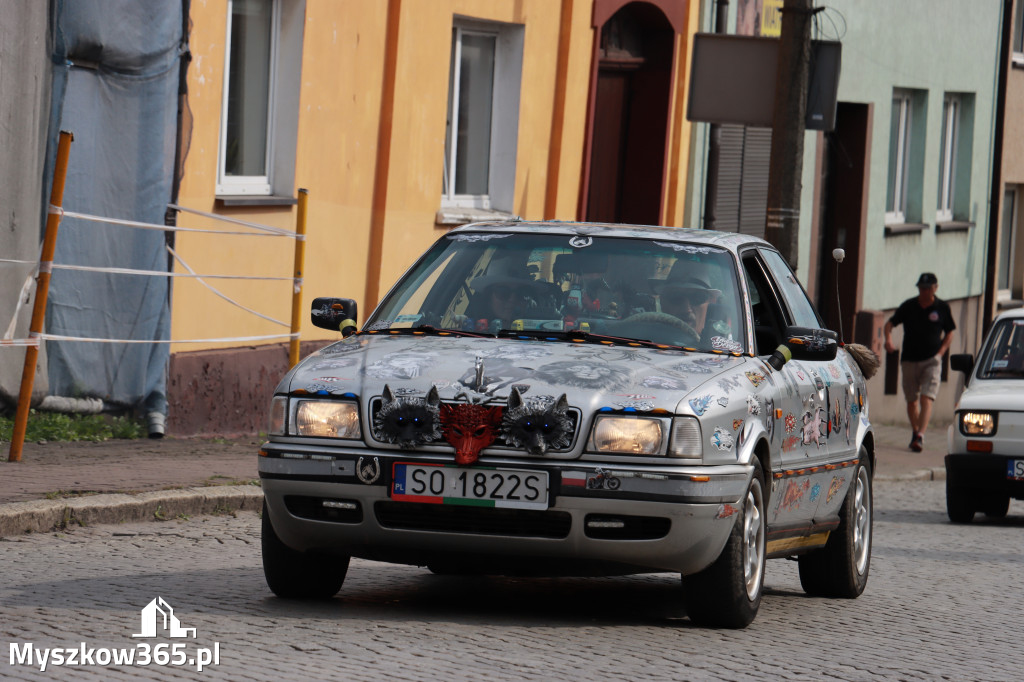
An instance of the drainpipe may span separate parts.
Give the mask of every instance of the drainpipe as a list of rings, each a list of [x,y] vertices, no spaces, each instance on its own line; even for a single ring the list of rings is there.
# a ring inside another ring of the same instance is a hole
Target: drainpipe
[[[710,129],[706,168],[703,229],[715,229],[717,217],[716,213],[721,139],[721,124],[711,123]],[[727,34],[728,7],[729,0],[716,0],[715,34]]]
[[[982,338],[986,335],[992,324],[994,318],[997,268],[1001,215],[1001,204],[1003,192],[1001,169],[1003,150],[1004,127],[1008,70],[1012,25],[1013,0],[1003,0],[1001,38],[993,142],[991,193],[988,222],[988,237],[986,253],[986,273],[983,308]]]

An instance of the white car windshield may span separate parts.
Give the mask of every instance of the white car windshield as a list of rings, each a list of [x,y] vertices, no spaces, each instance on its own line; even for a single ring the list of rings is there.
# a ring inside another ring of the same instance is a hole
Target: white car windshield
[[[977,376],[984,379],[1013,378],[1024,377],[1024,319],[1003,319],[994,328],[981,358]]]
[[[458,232],[442,238],[392,290],[366,325],[367,330],[433,329],[485,335],[570,337],[584,334],[706,350],[744,353],[744,325],[735,260],[726,250],[704,244],[627,238],[536,233]]]

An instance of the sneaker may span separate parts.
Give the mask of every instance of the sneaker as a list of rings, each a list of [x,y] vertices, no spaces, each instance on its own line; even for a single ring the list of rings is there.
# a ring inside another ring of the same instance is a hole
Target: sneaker
[[[912,451],[917,452],[922,452],[923,448],[923,434],[918,432],[914,432],[911,442],[909,446]]]

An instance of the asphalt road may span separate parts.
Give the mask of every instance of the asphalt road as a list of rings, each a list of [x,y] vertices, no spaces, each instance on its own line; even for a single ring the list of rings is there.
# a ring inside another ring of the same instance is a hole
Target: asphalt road
[[[266,588],[260,567],[259,518],[252,512],[129,525],[80,528],[61,534],[34,534],[0,540],[0,627],[4,640],[0,679],[183,679],[493,680],[778,680],[1020,680],[1024,653],[1020,625],[1021,577],[1024,566],[1024,502],[1013,501],[1008,519],[956,527],[946,520],[942,481],[883,481],[876,484],[873,564],[866,593],[858,600],[829,600],[804,597],[793,561],[770,561],[766,577],[767,593],[756,621],[744,631],[697,629],[685,618],[677,576],[664,574],[608,579],[521,579],[436,576],[423,569],[354,560],[341,595],[325,603],[287,602],[274,598]],[[181,628],[196,628],[195,638],[132,638],[146,631],[140,611],[159,595],[172,608]],[[74,649],[98,662],[125,648],[185,664],[53,666],[53,649]],[[30,643],[33,657],[50,649],[50,666],[22,663]],[[217,654],[217,661],[198,674],[195,661]]]

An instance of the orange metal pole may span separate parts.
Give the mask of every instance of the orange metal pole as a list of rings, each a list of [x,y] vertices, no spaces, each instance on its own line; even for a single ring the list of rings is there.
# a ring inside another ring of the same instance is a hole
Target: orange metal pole
[[[73,139],[72,133],[65,131],[60,132],[54,175],[42,252],[40,259],[35,300],[30,325],[30,338],[37,338],[43,330],[43,324],[57,236],[61,213],[57,210],[62,206],[70,144]],[[34,378],[39,351],[39,346],[27,346],[17,408],[8,461],[13,462],[20,461],[30,407]]]
[[[299,333],[301,322],[302,290],[302,281],[304,266],[304,259],[308,190],[299,188],[298,193],[298,204],[296,230],[298,237],[295,241],[294,264],[294,274],[295,282],[293,292],[291,316],[291,331],[292,335],[289,345],[289,366],[293,367],[299,362],[300,348],[300,338],[294,335]]]

